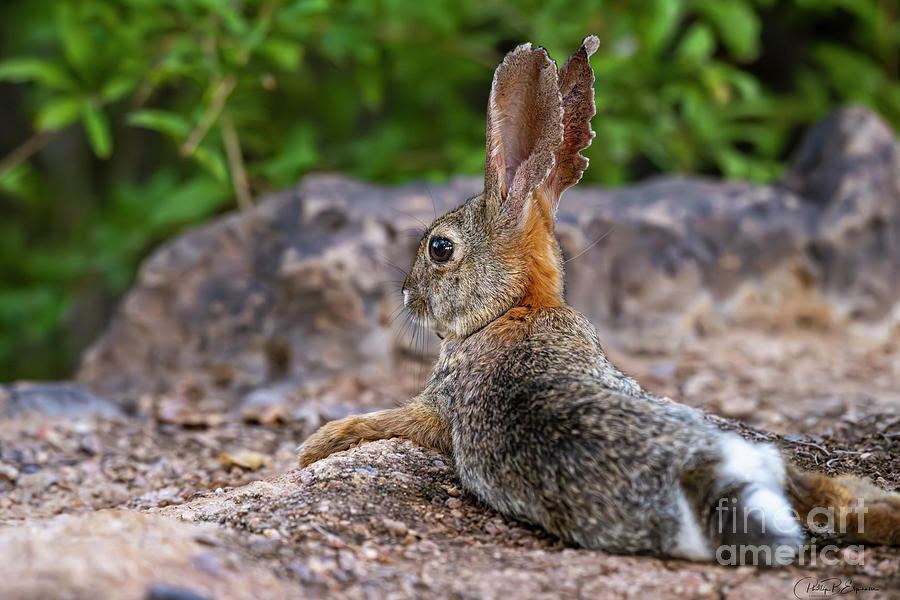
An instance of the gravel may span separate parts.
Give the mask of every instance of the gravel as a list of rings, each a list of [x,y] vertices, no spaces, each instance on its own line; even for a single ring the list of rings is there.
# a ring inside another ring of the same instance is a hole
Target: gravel
[[[461,490],[450,458],[401,440],[376,441],[335,455],[304,470],[295,469],[294,447],[309,433],[308,419],[246,420],[235,414],[170,423],[147,417],[76,415],[20,415],[0,419],[0,597],[5,598],[372,598],[760,598],[791,598],[800,579],[834,577],[879,590],[858,592],[858,598],[900,597],[900,551],[877,547],[841,549],[836,566],[795,565],[785,569],[732,568],[645,557],[620,556],[568,547],[548,534],[494,512]],[[759,332],[737,330],[709,336],[668,355],[626,354],[609,349],[616,361],[657,392],[719,412],[718,400],[733,392],[757,399],[760,408],[740,422],[713,416],[714,422],[754,440],[776,442],[792,459],[807,468],[869,476],[886,489],[900,489],[900,416],[887,379],[900,370],[900,348],[891,342],[849,348],[836,333],[797,331],[754,347]],[[686,398],[680,390],[694,385],[699,396]]]

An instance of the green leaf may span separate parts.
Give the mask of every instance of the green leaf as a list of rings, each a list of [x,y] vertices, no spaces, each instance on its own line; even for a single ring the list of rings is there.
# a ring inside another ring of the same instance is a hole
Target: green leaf
[[[221,17],[226,29],[231,33],[240,35],[245,33],[249,27],[249,25],[241,14],[232,8],[232,2],[224,0],[194,0],[195,4],[208,9],[213,13]]]
[[[204,175],[198,175],[175,189],[160,202],[149,207],[148,226],[155,229],[164,229],[176,224],[191,222],[210,215],[219,209],[225,206],[230,196],[230,189],[228,185]]]
[[[86,19],[80,19],[75,13],[76,9],[86,6],[76,2],[62,2],[58,5],[57,20],[57,27],[67,61],[74,67],[77,72],[83,76],[91,72],[91,64],[96,54],[93,42],[90,33],[90,25]]]
[[[652,53],[658,52],[668,41],[679,23],[681,15],[681,0],[649,0],[642,11],[635,11],[639,21],[641,36],[641,45],[646,47]]]
[[[140,110],[130,113],[126,119],[127,124],[132,126],[141,127],[158,131],[167,135],[174,139],[177,143],[181,143],[187,136],[190,132],[191,128],[186,118],[178,114],[167,111],[146,109],[148,110]]]
[[[288,185],[294,182],[316,163],[319,157],[316,147],[315,130],[310,124],[302,124],[293,127],[288,133],[283,148],[270,159],[257,163],[254,171],[260,173],[278,185]]]
[[[100,158],[105,159],[110,156],[112,149],[112,142],[108,119],[104,113],[98,108],[88,103],[84,103],[82,111],[82,123],[92,148],[96,156]]]
[[[43,180],[38,170],[29,163],[25,162],[11,168],[0,174],[0,190],[7,199],[24,205],[29,203],[33,204],[43,191]],[[10,235],[21,236],[21,231],[15,229],[11,230],[2,226],[11,224],[8,220],[0,226],[0,266],[4,259],[9,259],[10,255],[6,246],[10,239]]]
[[[32,82],[40,84],[50,89],[65,91],[75,90],[77,86],[73,79],[67,74],[63,67],[51,61],[30,57],[11,58],[0,62],[0,80],[16,82]]]
[[[38,112],[35,119],[35,128],[39,131],[49,131],[61,129],[77,121],[81,115],[85,103],[83,98],[75,96],[64,96],[50,101],[41,108]]]
[[[288,40],[277,38],[270,38],[261,43],[256,50],[258,54],[268,59],[278,67],[286,71],[295,71],[299,68],[303,52],[303,47],[298,43]]]
[[[734,86],[740,96],[744,99],[754,101],[759,100],[763,94],[760,84],[751,74],[736,68],[726,65],[721,65],[716,71],[722,77]]]
[[[129,76],[120,75],[112,78],[104,83],[99,94],[103,100],[108,103],[115,102],[132,91],[137,84],[137,80]]]
[[[269,33],[271,23],[269,19],[259,19],[249,31],[246,35],[244,35],[240,45],[244,51],[249,52],[253,51],[259,44],[263,42]]]
[[[885,85],[885,76],[877,64],[863,53],[834,44],[823,43],[816,45],[813,49],[813,55],[816,60],[827,72],[836,88],[846,97],[857,97],[861,94],[877,94]]]
[[[218,181],[225,182],[228,180],[228,171],[225,159],[220,151],[211,149],[204,146],[200,146],[194,151],[193,158],[210,172]]]
[[[708,60],[714,51],[716,46],[715,38],[710,27],[701,23],[695,23],[688,30],[678,46],[677,53],[680,58],[702,62]]]
[[[740,60],[748,60],[753,58],[758,54],[761,25],[760,20],[750,3],[745,0],[707,0],[698,6],[698,10],[703,13],[715,27],[724,45],[734,57]]]

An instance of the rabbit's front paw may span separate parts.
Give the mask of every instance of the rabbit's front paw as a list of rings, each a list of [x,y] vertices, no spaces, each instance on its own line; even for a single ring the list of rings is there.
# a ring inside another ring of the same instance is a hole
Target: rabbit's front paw
[[[354,445],[359,443],[363,440],[357,433],[360,416],[350,416],[325,424],[309,437],[298,449],[298,456],[299,466],[303,468],[336,452],[348,449]]]

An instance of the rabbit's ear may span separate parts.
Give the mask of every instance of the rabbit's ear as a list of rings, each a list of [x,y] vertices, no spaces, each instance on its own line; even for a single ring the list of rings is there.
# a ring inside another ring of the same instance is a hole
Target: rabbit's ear
[[[589,146],[595,134],[590,127],[590,121],[596,112],[593,87],[594,75],[588,59],[599,48],[599,39],[593,35],[585,38],[579,48],[559,70],[558,81],[562,104],[563,139],[555,154],[555,163],[551,173],[544,184],[545,197],[549,200],[551,212],[556,210],[562,192],[579,181],[589,161],[579,152]]]
[[[485,181],[485,194],[489,204],[516,220],[522,217],[531,193],[545,182],[553,169],[556,153],[563,139],[562,110],[556,66],[543,48],[533,49],[530,44],[523,44],[507,55],[495,72],[489,100],[487,128],[487,149]]]

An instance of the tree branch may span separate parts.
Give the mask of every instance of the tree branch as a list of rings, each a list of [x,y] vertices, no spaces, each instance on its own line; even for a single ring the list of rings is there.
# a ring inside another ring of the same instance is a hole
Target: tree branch
[[[229,169],[239,208],[243,213],[252,209],[253,203],[249,188],[246,170],[243,160],[239,139],[231,115],[226,112],[220,118],[222,136],[229,165]]]
[[[0,163],[0,177],[9,171],[26,161],[45,146],[53,136],[56,131],[36,132],[24,142],[4,157]]]

